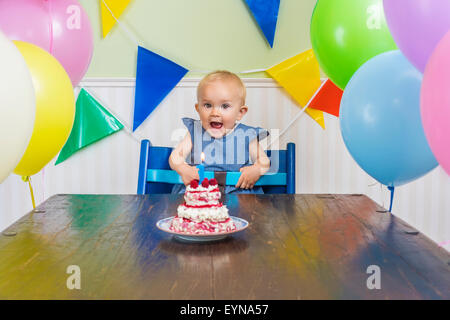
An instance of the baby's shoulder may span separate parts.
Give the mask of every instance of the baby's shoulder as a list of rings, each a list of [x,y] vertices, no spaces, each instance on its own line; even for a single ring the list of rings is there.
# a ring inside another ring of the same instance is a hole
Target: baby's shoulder
[[[237,127],[235,129],[235,135],[240,136],[249,137],[251,140],[257,137],[259,138],[259,140],[263,139],[269,135],[268,131],[266,129],[259,127],[255,127],[243,124],[244,123],[239,123]]]
[[[194,124],[195,122],[195,120],[191,118],[187,117],[184,117],[181,119],[184,125],[186,126],[190,126]]]

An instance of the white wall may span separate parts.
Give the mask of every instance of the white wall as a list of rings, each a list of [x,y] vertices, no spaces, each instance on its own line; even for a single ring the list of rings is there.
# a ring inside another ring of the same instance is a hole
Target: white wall
[[[197,79],[183,79],[178,85],[134,134],[123,130],[79,152],[58,166],[54,166],[56,158],[32,179],[37,205],[52,195],[64,193],[89,194],[136,194],[137,177],[139,161],[139,140],[144,137],[149,139],[155,145],[174,146],[177,137],[185,131],[180,118],[184,116],[197,117],[194,108]],[[323,130],[305,113],[280,140],[279,147],[285,148],[287,142],[295,142],[297,147],[297,193],[364,193],[385,207],[389,207],[389,192],[358,167],[345,148],[340,132],[338,119],[325,113],[327,130]],[[438,243],[450,242],[450,179],[439,166],[426,176],[410,184],[397,188],[392,212]],[[242,122],[250,125],[282,130],[300,110],[289,96],[270,79],[246,79],[249,111]],[[134,100],[134,79],[88,79],[81,84],[130,129],[132,124]],[[0,230],[4,229],[32,209],[28,186],[17,176],[13,174],[0,185]],[[450,243],[443,246],[450,250]]]

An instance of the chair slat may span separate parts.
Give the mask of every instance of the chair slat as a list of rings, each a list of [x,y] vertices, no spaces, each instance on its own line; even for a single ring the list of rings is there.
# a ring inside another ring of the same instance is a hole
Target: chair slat
[[[176,184],[181,184],[183,183],[181,178],[176,171],[171,170],[153,169],[147,169],[147,182],[156,182]],[[256,182],[255,186],[270,186],[286,185],[287,177],[286,173],[268,173],[268,174],[261,176],[259,180]],[[235,185],[238,181],[241,174],[240,172],[227,172],[226,185]],[[209,179],[214,178],[214,172],[210,171],[205,171],[205,177]]]

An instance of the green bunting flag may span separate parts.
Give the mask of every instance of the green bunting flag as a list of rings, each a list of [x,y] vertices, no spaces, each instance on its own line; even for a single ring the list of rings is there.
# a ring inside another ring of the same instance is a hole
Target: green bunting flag
[[[124,126],[108,111],[87,92],[86,90],[82,89],[79,94],[76,104],[76,112],[73,127],[70,135],[66,143],[62,149],[55,164],[56,165],[64,161],[81,149],[110,135],[121,130]]]

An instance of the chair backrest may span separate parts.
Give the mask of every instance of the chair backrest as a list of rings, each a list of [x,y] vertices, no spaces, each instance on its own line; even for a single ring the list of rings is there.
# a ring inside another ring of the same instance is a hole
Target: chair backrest
[[[174,185],[174,182],[179,183],[181,182],[179,175],[170,168],[168,160],[173,149],[168,147],[161,147],[151,146],[150,140],[141,140],[140,160],[137,193],[140,194],[153,194],[170,193]],[[264,193],[273,194],[295,194],[295,143],[287,143],[287,150],[268,150],[266,152],[271,161],[271,166],[267,174],[260,178],[257,184],[262,186]],[[233,184],[235,179],[230,179],[232,185]],[[235,178],[237,173],[230,178]]]

